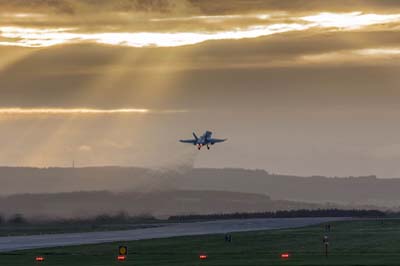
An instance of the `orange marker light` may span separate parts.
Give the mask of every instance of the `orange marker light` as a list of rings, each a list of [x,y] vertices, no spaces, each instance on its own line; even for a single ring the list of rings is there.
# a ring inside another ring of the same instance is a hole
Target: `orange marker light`
[[[290,256],[290,254],[288,253],[283,253],[279,256],[283,259],[288,259]]]
[[[118,261],[125,261],[126,260],[126,256],[124,255],[118,255],[117,258]]]
[[[200,260],[204,260],[208,258],[209,257],[205,254],[200,254],[199,257]]]
[[[37,256],[36,258],[35,256],[35,261],[40,262],[44,261],[45,260],[43,256]]]

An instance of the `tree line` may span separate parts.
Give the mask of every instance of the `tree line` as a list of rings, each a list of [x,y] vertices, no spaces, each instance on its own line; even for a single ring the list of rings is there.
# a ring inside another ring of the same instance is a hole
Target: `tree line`
[[[202,214],[184,215],[170,216],[168,220],[171,221],[179,221],[208,220],[231,219],[238,219],[261,218],[287,218],[310,217],[345,217],[368,218],[381,218],[386,217],[386,213],[378,210],[366,210],[354,209],[350,210],[334,209],[320,209],[314,210],[303,209],[299,210],[289,210],[270,212],[242,213],[232,213],[214,214],[210,214],[200,215]]]
[[[151,215],[145,215],[131,216],[123,212],[111,215],[109,214],[103,214],[91,217],[82,217],[52,220],[50,219],[35,219],[33,220],[25,217],[21,214],[16,214],[7,218],[0,215],[0,225],[16,225],[39,224],[61,224],[70,225],[77,224],[81,225],[106,224],[133,224],[146,223],[169,222],[202,221],[203,220],[238,219],[263,218],[290,218],[313,217],[344,217],[367,218],[371,218],[400,217],[400,213],[390,212],[385,212],[377,210],[372,210],[354,209],[350,210],[334,209],[318,209],[316,210],[302,209],[300,210],[286,210],[271,212],[255,212],[209,214],[200,214],[180,215],[170,216],[167,220],[161,220]]]
[[[120,224],[130,224],[149,223],[156,222],[160,221],[151,215],[143,215],[131,216],[123,212],[115,214],[101,214],[96,216],[90,217],[85,217],[63,218],[54,219],[46,218],[41,219],[40,217],[32,218],[28,218],[20,214],[16,214],[9,217],[5,217],[0,215],[0,225],[44,225],[48,224],[57,225],[83,225]]]

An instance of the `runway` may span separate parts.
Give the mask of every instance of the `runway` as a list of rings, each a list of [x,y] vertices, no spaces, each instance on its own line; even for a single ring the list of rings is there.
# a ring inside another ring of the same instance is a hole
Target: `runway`
[[[252,219],[230,220],[173,224],[165,225],[158,227],[120,231],[95,232],[83,233],[55,234],[27,236],[7,237],[0,237],[0,252],[6,252],[30,249],[79,245],[84,244],[95,244],[100,243],[137,240],[183,236],[212,234],[234,232],[252,231],[291,228],[300,227],[317,224],[330,221],[344,220],[349,218],[272,218],[267,219]]]

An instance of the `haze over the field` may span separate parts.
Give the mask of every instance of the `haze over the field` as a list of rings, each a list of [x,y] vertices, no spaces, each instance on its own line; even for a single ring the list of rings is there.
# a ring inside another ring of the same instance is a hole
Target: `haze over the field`
[[[0,0],[0,165],[70,166],[74,159],[77,165],[127,165],[175,168],[188,167],[225,167],[262,168],[271,172],[304,175],[317,174],[335,176],[376,174],[380,177],[400,177],[400,139],[399,110],[400,2],[395,0],[279,0],[233,0],[227,1],[197,0],[34,0]],[[178,139],[191,137],[192,129],[199,133],[208,129],[215,131],[216,137],[229,138],[228,142],[198,154],[191,146],[178,143]]]

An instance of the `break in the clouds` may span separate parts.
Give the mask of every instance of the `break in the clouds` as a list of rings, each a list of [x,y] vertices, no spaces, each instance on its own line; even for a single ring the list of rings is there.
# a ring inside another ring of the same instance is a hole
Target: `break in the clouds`
[[[334,13],[325,12],[306,16],[297,17],[295,16],[281,15],[274,17],[268,14],[221,16],[205,16],[158,19],[151,19],[149,23],[162,23],[166,20],[173,21],[183,21],[187,19],[194,19],[202,23],[209,21],[216,21],[223,24],[226,20],[230,21],[223,31],[216,28],[205,31],[194,28],[190,31],[180,31],[172,28],[168,31],[157,31],[157,26],[150,31],[142,31],[132,32],[119,30],[98,32],[86,32],[81,30],[79,24],[69,28],[49,28],[14,26],[6,25],[0,26],[0,45],[6,46],[37,47],[45,47],[64,44],[79,43],[93,43],[124,46],[139,47],[171,47],[191,45],[214,40],[236,40],[250,38],[255,38],[293,31],[304,31],[316,28],[331,30],[354,30],[380,24],[398,23],[400,19],[400,14],[366,14],[361,12],[343,13]],[[16,13],[17,18],[28,19],[35,14],[24,14]],[[249,18],[253,20],[244,22],[241,20],[248,20]]]
[[[70,109],[62,108],[0,108],[0,115],[31,115],[35,115],[46,114],[50,115],[63,114],[122,114],[127,113],[125,114],[134,113],[147,113],[151,110],[145,109],[100,109],[78,108],[68,108]]]
[[[0,115],[107,115],[130,114],[173,114],[184,113],[189,112],[186,110],[161,110],[139,109],[130,108],[118,109],[107,109],[85,108],[0,108]]]

